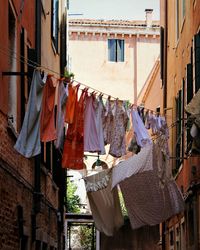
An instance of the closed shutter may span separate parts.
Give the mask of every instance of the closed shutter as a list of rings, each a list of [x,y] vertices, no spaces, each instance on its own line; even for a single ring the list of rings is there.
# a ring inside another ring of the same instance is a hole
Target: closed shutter
[[[190,63],[191,64],[187,64],[187,105],[190,102],[193,96],[193,73],[192,64]],[[187,147],[188,147],[192,139],[190,132],[190,130],[188,126],[187,127]],[[187,119],[189,116],[190,115],[187,115]]]
[[[181,144],[182,138],[181,134],[182,128],[182,119],[181,121],[182,115],[182,107],[181,103],[182,97],[182,90],[179,90],[178,97],[176,99],[176,116],[177,120],[176,133],[176,169],[178,169],[181,163],[180,156],[181,158]]]
[[[108,39],[108,60],[111,61],[115,62],[116,60],[116,40],[114,39]]]
[[[190,102],[193,96],[193,78],[192,71],[192,67],[191,63],[189,64],[187,64],[187,104]]]
[[[160,27],[160,61],[161,69],[160,74],[162,81],[164,77],[164,28],[162,27]]]
[[[197,92],[200,87],[200,33],[198,33],[198,34],[194,36],[194,49],[195,51],[194,50],[195,55],[194,53],[195,59],[195,93]]]
[[[56,52],[58,52],[58,38],[59,22],[59,1],[57,0],[52,0],[52,25],[51,23],[52,29],[51,27],[52,38]]]
[[[117,49],[116,47],[117,51],[117,62],[123,62],[124,60],[124,40],[116,40],[117,44],[116,43]]]
[[[185,126],[185,110],[184,112],[185,103],[186,99],[185,101],[185,80],[184,78],[182,84],[181,99],[181,157],[184,158],[184,150],[185,140],[184,142],[185,135],[184,131],[186,130],[184,130]],[[183,160],[184,159],[180,160],[183,161]]]

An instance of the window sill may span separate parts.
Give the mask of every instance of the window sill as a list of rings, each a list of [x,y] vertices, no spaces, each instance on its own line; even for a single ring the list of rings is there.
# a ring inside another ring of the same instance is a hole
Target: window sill
[[[109,63],[127,63],[124,61],[106,61]]]

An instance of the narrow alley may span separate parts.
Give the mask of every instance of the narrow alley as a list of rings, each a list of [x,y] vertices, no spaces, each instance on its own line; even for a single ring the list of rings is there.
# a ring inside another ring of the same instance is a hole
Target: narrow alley
[[[104,0],[100,1],[96,0],[2,0],[0,8],[0,193],[0,250],[174,250],[200,250],[200,14],[200,0]]]

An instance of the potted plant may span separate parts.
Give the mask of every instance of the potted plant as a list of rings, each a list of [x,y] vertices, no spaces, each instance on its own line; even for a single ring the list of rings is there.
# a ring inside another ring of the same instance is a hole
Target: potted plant
[[[65,77],[65,81],[68,83],[70,83],[74,78],[74,73],[70,72],[67,70],[65,70],[64,77]]]

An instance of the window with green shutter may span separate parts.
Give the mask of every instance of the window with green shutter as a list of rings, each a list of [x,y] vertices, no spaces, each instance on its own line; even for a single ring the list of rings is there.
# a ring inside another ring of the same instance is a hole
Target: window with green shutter
[[[184,119],[184,114],[185,96],[185,81],[184,78],[182,84],[182,88],[183,89],[179,90],[178,95],[176,99],[176,118],[177,122],[176,131],[176,169],[177,171],[183,161],[184,153],[184,144],[185,146],[184,139],[184,128],[185,124]]]
[[[200,87],[200,32],[194,36],[194,57],[195,69],[194,67],[195,73],[195,93],[197,92]]]
[[[193,97],[193,68],[192,63],[188,64],[187,65],[187,105],[190,102]],[[185,151],[189,152],[189,149],[192,141],[192,137],[190,133],[190,127],[188,121],[187,123],[187,127],[186,125],[187,131],[187,150]],[[187,113],[187,118],[188,120],[189,116]],[[191,54],[192,56],[192,52],[191,50]]]

